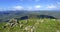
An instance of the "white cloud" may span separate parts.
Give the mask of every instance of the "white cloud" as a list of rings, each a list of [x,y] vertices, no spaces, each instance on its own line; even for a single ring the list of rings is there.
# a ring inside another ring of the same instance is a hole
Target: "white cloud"
[[[48,5],[47,8],[50,9],[57,8],[57,6],[53,5]]]
[[[40,5],[36,5],[35,8],[41,8],[41,6]]]
[[[0,8],[0,11],[4,11],[8,9],[5,8]]]
[[[37,5],[34,7],[36,10],[41,10],[39,9],[43,6]]]
[[[24,8],[21,6],[14,6],[13,9],[16,10],[22,10]]]
[[[30,5],[28,8],[28,10],[32,10],[33,9]]]
[[[57,2],[58,5],[60,5],[60,2]]]

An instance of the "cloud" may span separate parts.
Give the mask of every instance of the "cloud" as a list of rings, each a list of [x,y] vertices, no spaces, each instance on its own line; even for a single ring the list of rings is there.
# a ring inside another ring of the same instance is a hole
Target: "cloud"
[[[43,6],[37,5],[34,7],[36,10],[41,10],[39,9]]]
[[[36,5],[35,8],[40,8],[41,6],[40,5]]]
[[[60,2],[57,2],[58,5],[60,5]]]
[[[13,9],[16,10],[22,10],[24,8],[21,6],[14,6]]]
[[[28,5],[27,10],[41,10],[39,9],[43,6],[37,5],[33,6],[29,6]]]
[[[4,8],[0,8],[0,11],[6,11],[8,9]]]
[[[47,8],[50,9],[57,8],[57,6],[53,5],[48,5]]]
[[[30,6],[29,5],[28,10],[32,10],[34,8]]]

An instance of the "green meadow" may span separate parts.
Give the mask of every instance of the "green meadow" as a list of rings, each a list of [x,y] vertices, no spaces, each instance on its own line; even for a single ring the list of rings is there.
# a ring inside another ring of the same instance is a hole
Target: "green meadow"
[[[18,20],[19,24],[18,22],[15,26],[11,27],[6,25],[8,23],[6,22],[4,22],[0,23],[0,32],[60,32],[60,20],[56,19],[28,19],[26,20]],[[4,28],[4,26],[5,24],[6,26],[6,28]]]

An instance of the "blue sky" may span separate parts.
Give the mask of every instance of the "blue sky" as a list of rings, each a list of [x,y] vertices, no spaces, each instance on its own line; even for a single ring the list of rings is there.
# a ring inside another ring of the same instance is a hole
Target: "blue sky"
[[[0,10],[60,10],[60,0],[0,0]]]

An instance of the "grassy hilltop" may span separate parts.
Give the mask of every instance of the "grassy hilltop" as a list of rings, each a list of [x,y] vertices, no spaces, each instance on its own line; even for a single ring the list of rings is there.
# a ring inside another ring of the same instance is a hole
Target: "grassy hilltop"
[[[60,12],[56,12],[56,14],[53,10],[53,12],[48,11],[46,12],[44,11],[45,12],[41,11],[43,12],[39,11],[41,12],[37,11],[33,12],[35,11],[32,12],[32,11],[27,12],[29,11],[14,11],[16,12],[12,11],[7,12],[9,11],[5,12],[0,12],[0,32],[60,32]],[[13,19],[12,20],[12,18],[13,18]]]
[[[43,19],[32,19],[22,20],[18,20],[18,23],[13,26],[7,25],[6,26],[7,23],[6,22],[2,23],[0,23],[0,32],[60,32],[60,20],[56,19],[51,19],[45,18]],[[7,27],[4,27],[5,26]]]

